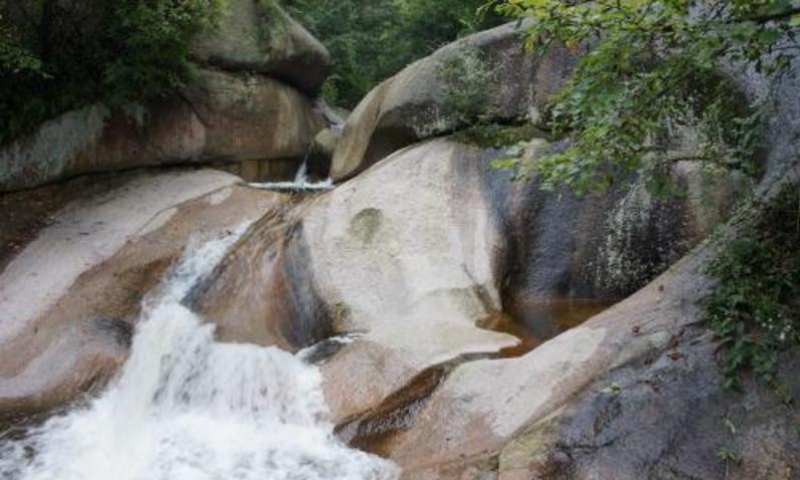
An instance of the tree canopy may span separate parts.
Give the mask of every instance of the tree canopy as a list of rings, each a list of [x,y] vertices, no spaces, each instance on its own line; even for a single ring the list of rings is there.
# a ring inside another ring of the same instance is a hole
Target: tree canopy
[[[5,2],[0,0],[0,144],[28,132],[42,122],[65,111],[96,101],[104,101],[112,106],[123,107],[174,91],[191,77],[190,51],[191,41],[197,33],[214,25],[221,14],[224,0],[138,0],[54,0]]]
[[[333,71],[324,91],[324,96],[332,103],[352,108],[377,84],[416,60],[463,35],[502,23],[499,13],[489,10],[478,11],[486,4],[486,0],[442,0],[434,2],[422,0],[282,0],[287,10],[328,47],[333,57]]]
[[[736,68],[751,69],[766,75],[785,74],[799,47],[795,41],[800,8],[794,0],[571,0],[506,0],[495,3],[495,9],[507,16],[531,19],[527,44],[532,50],[542,50],[557,41],[583,53],[573,79],[556,99],[545,120],[547,128],[556,135],[568,135],[573,139],[567,150],[538,159],[535,167],[548,187],[565,184],[578,192],[601,190],[637,172],[643,175],[657,192],[670,187],[669,172],[676,161],[691,160],[728,168],[748,169],[761,140],[762,105],[744,101],[728,74]],[[689,131],[698,138],[689,139],[695,146],[688,155],[683,147]]]

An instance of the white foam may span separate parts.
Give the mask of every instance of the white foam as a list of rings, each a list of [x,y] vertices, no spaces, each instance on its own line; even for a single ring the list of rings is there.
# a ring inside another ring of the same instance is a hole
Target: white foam
[[[0,479],[26,480],[385,480],[398,478],[397,468],[384,460],[346,447],[332,435],[332,426],[324,421],[326,410],[319,371],[293,355],[277,349],[214,342],[214,328],[179,303],[195,283],[210,272],[243,230],[236,234],[195,249],[173,271],[160,290],[147,299],[129,359],[115,384],[87,406],[54,418],[28,433],[25,439],[0,442]]]
[[[291,191],[324,191],[333,189],[334,185],[332,179],[330,178],[316,182],[309,181],[308,174],[308,166],[306,157],[303,161],[300,167],[296,173],[293,181],[257,183],[250,183],[252,187],[266,190]]]
[[[258,183],[251,183],[250,186],[265,190],[275,190],[284,191],[288,190],[293,191],[325,191],[333,189],[335,187],[331,178],[317,182],[300,181],[302,182],[294,181]]]

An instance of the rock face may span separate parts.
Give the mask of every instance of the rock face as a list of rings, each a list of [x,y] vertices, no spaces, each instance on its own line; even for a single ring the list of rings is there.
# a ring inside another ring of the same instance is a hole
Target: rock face
[[[276,346],[289,350],[310,346],[330,336],[330,311],[328,305],[321,299],[317,290],[301,223],[292,210],[293,202],[288,201],[275,205],[265,216],[261,218],[235,247],[207,283],[199,285],[190,296],[190,305],[207,319],[217,324],[217,336],[224,341]]]
[[[45,123],[34,133],[0,149],[0,192],[27,189],[78,175],[143,167],[195,163],[218,163],[239,164],[245,162],[272,163],[252,171],[251,166],[236,171],[255,180],[291,177],[319,131],[325,127],[325,119],[313,106],[311,99],[325,78],[329,61],[327,51],[306,31],[270,0],[238,0],[229,2],[230,11],[218,32],[201,36],[195,49],[197,59],[209,68],[200,70],[195,82],[179,95],[145,105],[137,112],[112,112],[100,103],[67,113]]]
[[[34,135],[17,141],[0,151],[0,192],[33,187],[59,179],[83,174],[122,170],[140,167],[217,161],[236,162],[259,160],[301,158],[323,123],[306,98],[296,91],[267,77],[235,75],[211,71],[201,71],[197,82],[182,98],[152,104],[144,109],[139,117],[119,113],[113,114],[102,105],[95,105],[66,114],[43,125]]]
[[[680,200],[654,200],[636,186],[594,199],[540,192],[536,179],[517,184],[488,164],[497,154],[445,140],[433,140],[400,151],[333,191],[305,200],[238,187],[233,177],[207,171],[138,178],[105,194],[68,207],[8,264],[0,277],[1,337],[0,412],[32,412],[63,404],[110,377],[124,359],[131,330],[142,294],[153,286],[195,231],[202,239],[224,234],[243,222],[254,222],[210,278],[192,292],[185,302],[219,326],[219,338],[298,350],[335,334],[355,336],[328,353],[321,366],[332,417],[343,440],[391,458],[403,468],[405,478],[591,478],[597,471],[608,477],[635,478],[639,471],[713,478],[726,467],[713,459],[727,427],[715,420],[722,399],[713,369],[700,368],[712,362],[714,343],[697,324],[699,300],[709,283],[700,270],[711,252],[702,248],[643,290],[582,326],[563,334],[520,358],[501,358],[498,352],[519,342],[514,336],[477,327],[485,320],[508,310],[517,298],[626,297],[688,252],[708,232],[709,207],[699,212],[693,197],[719,198],[718,218],[725,218],[726,196],[697,191]],[[755,418],[745,403],[734,403],[732,414],[754,430],[734,439],[738,449],[774,441],[784,453],[774,463],[754,452],[753,467],[783,472],[796,446],[780,414],[766,423]]]
[[[227,70],[240,71],[250,71],[280,79],[296,87],[309,96],[315,97],[328,74],[330,63],[330,55],[324,46],[280,7],[274,0],[229,0],[228,13],[222,21],[218,31],[199,39],[194,47],[194,53],[198,60]]]
[[[258,76],[233,75],[219,72],[207,71],[201,73],[198,83],[187,93],[187,97],[200,121],[205,127],[205,147],[200,156],[208,159],[237,161],[255,159],[301,158],[308,149],[315,135],[324,125],[322,120],[313,109],[307,98],[296,91],[270,78]]]
[[[298,332],[317,332],[285,342],[298,349],[331,334],[358,334],[357,340],[344,346],[323,367],[331,412],[344,438],[364,447],[403,430],[436,386],[463,363],[497,356],[498,350],[518,343],[512,336],[479,328],[475,324],[511,308],[515,300],[529,298],[621,298],[631,293],[683,255],[704,236],[706,225],[698,225],[693,202],[651,199],[637,187],[600,198],[584,199],[541,193],[535,180],[525,184],[512,184],[507,173],[491,169],[490,162],[498,152],[484,151],[445,140],[434,140],[398,152],[355,179],[276,218],[267,217],[236,247],[212,280],[195,298],[198,309],[220,325],[223,338],[275,344],[275,325],[294,325]],[[407,459],[388,446],[380,451],[405,464]],[[409,457],[430,459],[426,452],[415,450]],[[280,332],[281,337],[291,340],[291,331]],[[431,436],[431,447],[444,439]],[[510,431],[496,438],[509,440]]]
[[[523,50],[523,29],[513,23],[464,38],[411,65],[370,92],[356,108],[349,118],[333,159],[331,176],[336,180],[347,179],[392,153],[419,140],[450,131],[462,125],[464,121],[474,121],[481,117],[502,121],[538,118],[549,97],[558,90],[569,76],[575,61],[575,55],[556,45],[543,57],[539,58]],[[473,103],[464,112],[454,111],[454,97],[461,90],[474,91],[476,98],[457,99],[456,103]],[[470,78],[468,72],[476,70],[486,72],[481,78]],[[465,61],[480,64],[468,67],[460,66]]]
[[[690,165],[677,165],[674,172],[689,194],[679,199],[654,199],[638,184],[589,199],[542,191],[536,179],[515,183],[488,164],[501,152],[470,147],[443,138],[406,146],[438,129],[436,108],[443,108],[431,59],[425,59],[372,92],[355,113],[335,154],[357,153],[345,176],[367,169],[330,192],[309,198],[266,193],[241,186],[236,178],[213,170],[130,177],[68,205],[11,258],[0,260],[0,415],[37,412],[66,404],[110,378],[124,359],[141,301],[189,242],[225,236],[242,225],[251,225],[211,276],[194,288],[184,303],[215,323],[220,340],[274,345],[294,351],[313,345],[325,382],[325,395],[339,436],[350,444],[388,457],[402,467],[404,479],[612,479],[667,478],[793,479],[798,476],[798,416],[761,387],[753,384],[743,396],[723,392],[715,361],[717,342],[702,324],[701,300],[712,284],[703,271],[716,252],[701,240],[728,216],[736,190],[735,178],[705,184]],[[204,155],[227,159],[274,145],[291,150],[272,126],[258,124],[261,109],[285,98],[270,80],[207,70],[201,87],[181,100],[187,116],[158,115],[159,120],[193,133],[154,143],[171,157]],[[506,352],[520,341],[510,334],[478,327],[500,316],[521,322],[516,306],[525,300],[626,299],[580,326],[559,335],[547,319],[531,326],[546,343],[517,357]],[[548,59],[530,59],[512,93],[492,92],[493,103],[508,119],[532,114],[568,73],[569,54]],[[772,180],[800,183],[800,171],[784,169],[797,138],[776,128],[771,132],[768,174],[759,192],[767,196],[779,187]],[[480,38],[511,56],[520,40],[509,26],[436,53],[445,56]],[[65,150],[107,133],[108,113],[99,107],[80,113],[99,130],[74,130],[79,143],[61,142]],[[797,348],[784,353],[788,393],[800,395]],[[787,97],[774,126],[797,125],[797,102]],[[741,465],[719,459],[721,447],[743,454]],[[224,65],[225,51],[207,61]],[[113,158],[111,146],[97,161]]]
[[[469,473],[487,467],[496,478],[507,480],[538,478],[558,479],[623,478],[725,478],[726,465],[716,455],[722,445],[745,453],[744,468],[733,469],[728,478],[791,478],[798,459],[794,455],[800,442],[786,426],[789,419],[778,401],[769,392],[754,387],[747,398],[721,392],[719,375],[715,367],[715,341],[698,325],[701,315],[697,304],[709,283],[700,271],[710,252],[705,248],[681,263],[640,292],[582,326],[563,334],[523,357],[506,360],[481,360],[458,367],[422,405],[418,406],[408,428],[381,444],[382,451],[405,467],[405,478],[473,478]],[[791,392],[797,395],[799,385],[792,379]],[[727,426],[726,419],[735,426],[736,434]]]
[[[74,201],[53,215],[50,224],[42,230],[10,260],[0,275],[0,413],[35,412],[62,405],[110,378],[125,358],[135,318],[143,295],[158,283],[162,275],[189,242],[227,235],[239,226],[253,221],[276,201],[276,195],[241,187],[235,176],[203,169],[196,172],[139,175],[115,180],[115,186]]]

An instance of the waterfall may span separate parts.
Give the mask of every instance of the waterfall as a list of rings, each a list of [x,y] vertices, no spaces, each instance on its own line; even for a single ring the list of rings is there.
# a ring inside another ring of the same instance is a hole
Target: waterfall
[[[308,180],[308,153],[302,163],[295,176],[294,183],[301,185],[309,183]]]
[[[387,480],[397,478],[396,468],[384,460],[346,447],[332,435],[332,426],[324,420],[326,409],[318,369],[279,349],[214,342],[214,329],[180,303],[195,283],[210,273],[243,230],[244,226],[231,235],[190,250],[156,290],[144,302],[130,356],[117,380],[99,397],[28,431],[22,439],[0,440],[0,480],[312,480],[343,479]]]
[[[333,188],[333,180],[330,178],[316,182],[311,182],[308,177],[308,162],[311,151],[311,146],[306,154],[295,176],[293,181],[257,183],[250,183],[253,187],[267,190],[288,191],[310,191],[329,190]]]

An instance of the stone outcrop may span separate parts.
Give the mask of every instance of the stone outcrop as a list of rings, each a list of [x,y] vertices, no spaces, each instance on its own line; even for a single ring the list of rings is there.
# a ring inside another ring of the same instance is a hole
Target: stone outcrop
[[[347,179],[392,153],[417,141],[450,131],[480,118],[502,121],[527,119],[536,120],[547,103],[550,96],[558,90],[569,76],[575,61],[575,54],[555,45],[541,58],[523,50],[524,29],[515,22],[464,38],[409,66],[371,91],[349,117],[332,162],[332,177],[336,180]],[[465,112],[454,112],[451,99],[448,93],[452,90],[473,90],[480,98],[474,99],[474,105]],[[459,72],[459,60],[468,58],[483,65],[464,67],[465,72]],[[477,69],[486,72],[487,78],[470,78],[471,72]],[[459,83],[450,86],[447,81]],[[447,74],[446,69],[456,70]]]
[[[405,466],[404,478],[474,478],[475,472],[485,471],[497,479],[690,478],[794,478],[797,472],[799,439],[790,426],[797,418],[772,390],[751,380],[744,394],[723,391],[720,371],[716,368],[718,343],[703,325],[702,301],[712,282],[704,273],[707,263],[715,254],[713,246],[704,244],[634,295],[581,326],[562,334],[521,358],[474,361],[455,368],[430,396],[416,406],[412,417],[399,432],[379,442],[379,451]],[[789,395],[800,395],[800,383],[791,373],[798,360],[796,348],[783,353],[783,375]],[[721,448],[742,454],[742,464],[732,464],[718,457]],[[800,179],[797,169],[786,178]]]
[[[727,465],[716,456],[720,448],[726,446],[744,454],[743,468],[733,468],[727,478],[792,478],[798,460],[795,456],[800,441],[788,426],[787,411],[770,391],[751,384],[747,397],[723,392],[715,358],[716,342],[699,324],[703,316],[698,304],[710,283],[701,270],[711,251],[703,247],[640,292],[582,326],[561,335],[523,357],[515,359],[474,361],[456,368],[431,396],[423,401],[400,432],[380,443],[380,451],[405,467],[405,478],[473,478],[470,473],[487,468],[497,479],[510,480],[537,478],[559,479],[620,478],[724,478]],[[800,384],[791,379],[791,393],[800,394]]]
[[[67,208],[7,265],[0,279],[4,315],[0,412],[37,411],[62,404],[108,379],[125,358],[132,325],[143,293],[153,287],[194,231],[206,238],[224,234],[241,223],[256,220],[210,277],[195,288],[185,303],[218,325],[218,338],[297,350],[336,334],[353,337],[345,342],[328,341],[320,359],[332,419],[342,439],[395,460],[404,470],[405,478],[471,478],[483,474],[508,478],[590,478],[595,470],[625,478],[633,470],[670,471],[672,449],[693,417],[662,412],[690,411],[713,418],[721,395],[713,368],[700,373],[699,366],[713,361],[713,341],[698,324],[698,301],[709,284],[701,269],[711,250],[702,248],[640,292],[585,324],[518,358],[502,358],[501,350],[519,343],[515,336],[477,326],[507,310],[516,298],[626,297],[688,252],[708,233],[709,205],[699,212],[694,197],[716,198],[717,218],[725,218],[731,192],[691,191],[685,199],[652,199],[636,186],[591,199],[540,191],[537,180],[510,183],[508,173],[489,167],[497,153],[436,139],[404,149],[333,191],[305,200],[246,189],[224,174],[205,171],[137,179],[113,191]],[[684,448],[703,468],[687,466],[680,455],[680,473],[712,475],[725,465],[708,461],[727,427],[708,421],[695,426],[713,432]],[[734,440],[744,448],[764,440],[778,426],[757,421],[742,405],[742,423],[758,427]],[[647,411],[666,424],[667,438],[655,442],[660,428],[645,425]],[[794,461],[765,462],[758,454],[753,465],[778,471]],[[623,458],[619,452],[629,437],[645,445]],[[789,457],[793,440],[782,429],[776,440]],[[658,389],[676,393],[661,401]],[[692,173],[676,169],[679,181]],[[135,214],[126,211],[135,198]]]
[[[330,56],[326,48],[304,28],[287,14],[275,0],[228,0],[228,13],[222,20],[218,31],[199,39],[193,49],[194,55],[199,61],[230,71],[250,71],[280,79],[296,87],[310,97],[315,97],[328,74],[330,63]]]
[[[32,136],[18,140],[0,151],[0,191],[35,187],[55,180],[84,174],[124,170],[138,167],[217,162],[237,163],[254,160],[277,160],[302,158],[316,134],[323,126],[322,119],[315,113],[309,100],[295,90],[267,77],[239,75],[212,71],[201,71],[195,84],[180,98],[152,103],[136,115],[113,113],[102,105],[95,105],[63,115],[46,123]],[[297,164],[287,166],[290,171],[296,170]]]
[[[252,181],[291,178],[320,130],[327,126],[323,115],[311,101],[327,74],[329,59],[324,47],[271,0],[235,0],[227,3],[230,10],[218,31],[201,35],[195,48],[196,59],[203,65],[195,81],[182,92],[170,98],[153,101],[132,112],[111,111],[102,104],[91,105],[79,110],[68,112],[43,124],[37,131],[0,149],[0,192],[28,189],[79,175],[122,170],[140,167],[186,164],[215,164],[230,169]],[[87,16],[103,8],[96,8],[87,8]]]
[[[552,479],[726,478],[741,479],[795,478],[800,470],[800,438],[796,433],[797,416],[767,387],[750,379],[743,394],[724,391],[718,363],[719,342],[704,324],[702,301],[713,281],[704,274],[709,261],[716,255],[713,243],[699,246],[641,290],[585,324],[560,335],[519,359],[468,358],[429,368],[425,374],[405,372],[411,380],[363,414],[344,418],[339,433],[353,444],[387,456],[403,466],[405,479],[451,478],[456,479],[495,478],[503,480]],[[800,184],[795,151],[798,105],[793,96],[799,86],[795,78],[776,86],[755,77],[745,80],[752,92],[774,94],[779,101],[767,137],[767,172],[756,192],[767,199],[787,184]],[[531,214],[521,224],[530,226],[531,235],[518,245],[566,243],[565,250],[580,259],[582,249],[572,242],[570,228],[560,229],[559,224],[574,225],[580,210],[565,211],[539,229],[537,217],[549,209],[536,201],[520,210]],[[706,209],[729,193],[695,191],[683,210],[700,239],[726,217],[723,210]],[[523,267],[532,259],[540,266],[508,283],[514,286],[547,285],[548,265],[559,264],[544,256],[528,255]],[[347,396],[339,385],[347,370],[336,364],[357,363],[344,356],[346,349],[323,366],[334,399]],[[781,354],[782,376],[788,396],[800,396],[800,384],[792,371],[797,368],[798,351],[797,346]],[[396,364],[395,355],[379,355],[371,345],[362,348],[360,371],[369,371],[362,359],[367,358],[374,369],[399,374],[381,362]],[[627,215],[610,214],[604,218],[627,218],[629,227],[636,225],[636,207]],[[722,450],[742,456],[740,462],[720,458]],[[663,238],[648,245],[651,252],[666,244]],[[642,251],[631,244],[621,251],[632,251],[634,260]],[[689,186],[701,184],[689,168]],[[593,228],[583,228],[578,237],[591,236]],[[618,271],[626,274],[641,270],[626,267]],[[345,404],[345,415],[358,409]],[[735,222],[727,231],[736,237]],[[642,240],[638,233],[624,238]]]
[[[307,98],[296,91],[268,77],[235,75],[220,72],[206,71],[201,74],[198,82],[186,95],[195,113],[205,127],[205,147],[200,157],[218,160],[230,160],[302,158],[308,149],[316,134],[324,125],[322,120],[312,107]]]
[[[124,360],[142,295],[153,287],[188,242],[228,235],[241,224],[251,225],[211,276],[195,287],[184,303],[217,325],[220,340],[271,345],[294,351],[316,345],[309,355],[320,365],[331,415],[340,439],[389,458],[402,467],[404,479],[567,479],[712,478],[751,479],[796,478],[800,464],[797,416],[761,385],[751,384],[744,396],[723,391],[716,363],[718,342],[703,324],[702,299],[713,283],[703,272],[716,251],[702,239],[728,218],[738,183],[734,176],[703,183],[692,164],[677,164],[673,173],[689,194],[677,199],[654,198],[638,183],[587,199],[542,191],[536,178],[514,183],[509,173],[490,168],[490,161],[502,153],[439,139],[407,145],[438,130],[438,118],[424,116],[443,108],[428,58],[374,90],[354,114],[335,152],[355,152],[355,163],[346,165],[340,178],[364,171],[332,191],[309,198],[266,193],[242,186],[230,175],[207,171],[138,177],[69,205],[6,262],[0,282],[0,413],[30,413],[63,405],[108,379]],[[207,97],[208,109],[190,108],[200,124],[239,131],[236,138],[204,132],[204,144],[163,142],[161,149],[182,153],[211,145],[219,158],[266,139],[241,104],[259,105],[260,76],[241,91],[231,91],[227,73],[205,72],[211,93],[188,92],[187,105]],[[509,350],[521,341],[505,331],[482,328],[498,318],[525,323],[516,306],[529,299],[550,301],[591,298],[622,301],[583,324],[563,333],[546,319],[529,326],[543,344],[531,351]],[[506,104],[507,119],[533,115],[568,73],[569,53],[549,59],[529,59],[508,97],[492,91],[495,107]],[[768,137],[767,174],[756,194],[768,198],[784,182],[799,183],[793,130],[798,118],[796,97],[783,97]],[[789,394],[800,396],[797,348],[783,353]],[[455,50],[480,38],[520,40],[508,25],[449,47]],[[741,464],[720,459],[721,447],[743,454]]]
[[[196,307],[219,325],[223,339],[274,344],[276,325],[284,329],[279,334],[296,348],[307,346],[330,334],[357,334],[357,340],[347,344],[322,367],[333,418],[342,425],[342,436],[357,442],[376,411],[388,411],[426,396],[447,373],[469,359],[495,357],[500,349],[518,344],[513,336],[478,328],[477,324],[504,311],[514,314],[512,304],[521,299],[623,298],[660,273],[702,239],[709,225],[699,223],[692,200],[651,199],[639,186],[600,197],[582,199],[539,191],[537,180],[518,185],[509,181],[510,174],[489,167],[496,154],[441,139],[404,149],[333,191],[280,214],[270,214],[237,246],[213,278],[195,297]],[[546,338],[557,333],[546,325],[539,326]],[[305,335],[293,336],[289,324]],[[724,218],[725,202],[716,205]]]
[[[109,379],[126,357],[133,327],[143,296],[160,282],[161,277],[189,243],[231,234],[233,230],[256,219],[276,201],[277,195],[242,187],[235,176],[209,170],[195,172],[151,174],[117,178],[112,185],[75,200],[51,216],[50,222],[8,260],[0,276],[0,412],[17,414],[44,410],[67,403]]]

